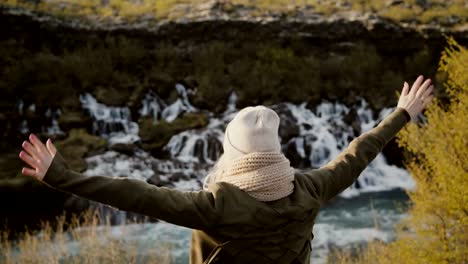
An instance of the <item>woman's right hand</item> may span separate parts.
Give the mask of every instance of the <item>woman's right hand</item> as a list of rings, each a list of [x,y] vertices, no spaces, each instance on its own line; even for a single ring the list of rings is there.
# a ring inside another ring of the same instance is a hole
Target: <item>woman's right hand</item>
[[[33,177],[39,180],[42,180],[47,172],[47,171],[50,166],[57,151],[55,147],[52,143],[50,139],[48,139],[45,146],[33,133],[29,137],[29,141],[24,141],[22,145],[24,150],[20,152],[19,156],[24,162],[28,164],[31,168],[24,167],[22,170],[22,174],[24,175]]]
[[[432,94],[434,87],[431,83],[431,79],[426,79],[424,82],[424,78],[421,74],[415,81],[410,90],[407,82],[404,83],[403,89],[399,99],[397,107],[405,109],[411,117],[412,120],[415,120],[416,118],[433,99],[433,94]]]

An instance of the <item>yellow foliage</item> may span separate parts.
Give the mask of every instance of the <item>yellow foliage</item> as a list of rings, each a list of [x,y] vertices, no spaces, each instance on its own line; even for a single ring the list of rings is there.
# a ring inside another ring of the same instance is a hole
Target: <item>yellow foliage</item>
[[[372,243],[365,252],[357,257],[352,258],[349,253],[339,253],[337,258],[348,263],[404,263],[408,264],[425,263],[463,264],[468,262],[468,100],[468,49],[456,43],[454,39],[448,39],[448,46],[441,57],[440,70],[445,72],[448,77],[446,84],[450,100],[449,104],[445,106],[437,100],[430,105],[425,113],[426,121],[423,125],[409,124],[399,135],[399,144],[407,150],[410,156],[406,166],[417,183],[416,191],[408,193],[412,203],[408,218],[402,223],[397,232],[397,240],[387,245],[380,243]]]

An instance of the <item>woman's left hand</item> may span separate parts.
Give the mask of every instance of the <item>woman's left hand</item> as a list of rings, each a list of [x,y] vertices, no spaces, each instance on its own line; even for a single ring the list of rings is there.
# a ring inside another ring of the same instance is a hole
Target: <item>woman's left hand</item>
[[[20,152],[19,157],[31,167],[31,168],[24,167],[22,170],[22,174],[24,175],[33,177],[39,180],[43,179],[53,160],[57,151],[55,147],[52,143],[50,139],[48,139],[45,146],[38,137],[33,134],[29,135],[29,141],[24,141],[22,145],[23,151]]]

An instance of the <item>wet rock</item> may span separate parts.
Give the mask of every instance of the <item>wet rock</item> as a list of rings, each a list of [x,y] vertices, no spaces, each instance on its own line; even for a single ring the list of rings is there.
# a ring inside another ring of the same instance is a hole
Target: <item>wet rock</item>
[[[205,143],[206,141],[199,139],[195,142],[194,149],[194,156],[198,158],[199,162],[204,163],[206,162],[204,153]]]
[[[126,155],[131,156],[134,154],[136,149],[137,149],[136,145],[132,144],[118,143],[114,144],[113,143],[110,147],[109,145],[109,149]]]
[[[155,174],[147,180],[148,183],[159,187],[174,187],[174,184],[170,181],[168,177],[161,177],[160,175],[156,174]]]
[[[280,118],[280,122],[279,133],[280,137],[283,142],[288,142],[291,138],[296,137],[299,135],[300,130],[297,121],[288,108],[286,104],[282,103],[281,103],[272,107],[273,110],[278,114]]]
[[[349,112],[343,117],[343,121],[347,124],[351,125],[352,128],[355,135],[360,135],[361,133],[361,125],[357,112],[355,108],[351,108]]]
[[[156,174],[152,176],[147,180],[147,183],[152,184],[157,186],[161,186],[161,179],[159,175],[157,174]]]
[[[170,180],[176,182],[182,180],[189,180],[190,178],[190,176],[182,172],[176,172],[171,175]]]
[[[302,157],[298,152],[296,144],[294,141],[290,141],[284,146],[283,147],[283,151],[285,155],[290,161],[292,167],[297,168],[309,168],[311,165],[309,159],[305,158]],[[300,146],[305,149],[307,147],[305,146]],[[306,150],[306,154],[308,153]]]
[[[215,137],[211,137],[207,139],[208,148],[207,153],[208,151],[208,158],[212,160],[212,161],[216,161],[222,153],[223,149],[222,143]]]

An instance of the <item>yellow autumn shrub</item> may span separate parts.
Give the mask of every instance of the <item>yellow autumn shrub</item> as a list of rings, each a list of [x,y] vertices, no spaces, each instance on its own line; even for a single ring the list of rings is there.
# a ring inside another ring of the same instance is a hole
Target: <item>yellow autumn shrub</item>
[[[368,248],[355,256],[348,252],[340,253],[332,258],[341,263],[379,263],[383,264],[398,263],[413,264],[426,263],[461,264],[468,263],[468,118],[468,49],[460,45],[453,39],[448,39],[448,46],[443,53],[440,64],[440,69],[447,76],[446,87],[450,99],[448,104],[436,100],[430,105],[425,113],[426,120],[421,124],[409,124],[398,136],[399,144],[407,150],[409,156],[405,165],[417,183],[417,189],[408,193],[412,204],[408,213],[408,217],[398,227],[396,241],[386,244],[379,242],[370,244]]]

